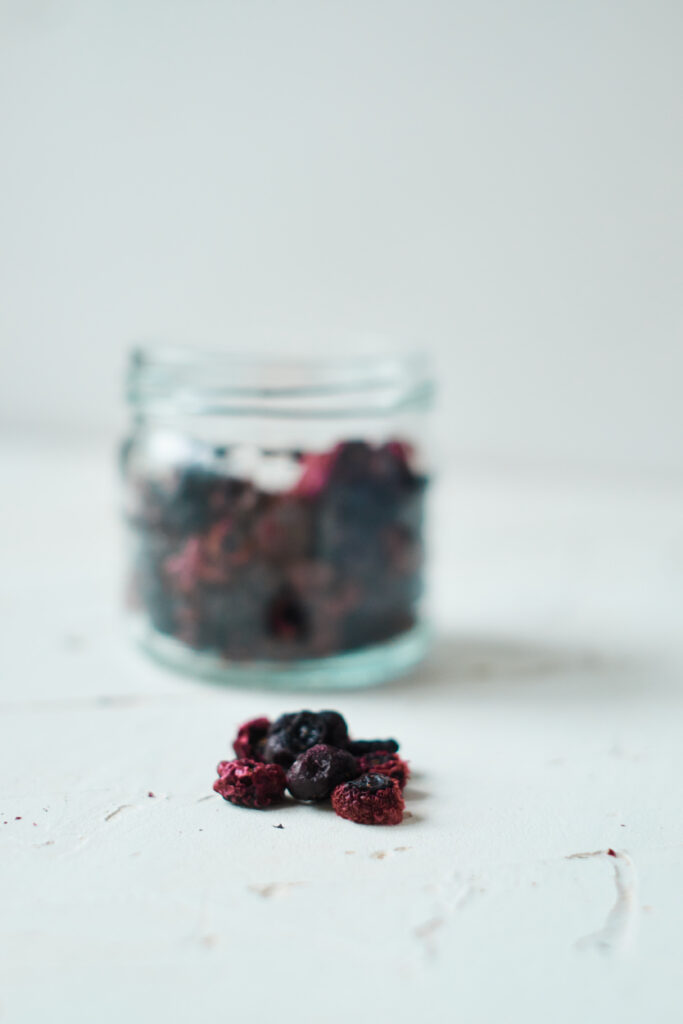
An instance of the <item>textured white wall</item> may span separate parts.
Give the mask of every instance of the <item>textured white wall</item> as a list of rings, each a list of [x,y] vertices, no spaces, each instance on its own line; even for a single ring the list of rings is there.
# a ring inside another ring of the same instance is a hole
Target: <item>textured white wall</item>
[[[436,350],[441,366],[443,432],[461,453],[496,458],[683,470],[681,258],[683,254],[682,158],[683,6],[676,0],[578,0],[570,5],[539,0],[108,0],[0,0],[0,335],[2,346],[0,412],[5,424],[110,430],[117,418],[123,353],[129,339],[156,335],[219,344],[255,324],[396,330],[422,338]]]

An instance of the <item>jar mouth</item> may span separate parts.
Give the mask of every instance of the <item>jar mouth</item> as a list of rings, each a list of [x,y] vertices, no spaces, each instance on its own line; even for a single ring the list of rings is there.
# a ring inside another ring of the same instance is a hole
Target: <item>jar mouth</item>
[[[286,354],[215,352],[179,346],[143,345],[131,350],[126,387],[127,401],[141,411],[164,414],[209,415],[230,414],[311,417],[358,415],[380,415],[430,404],[434,388],[430,359],[426,353],[413,350],[338,352],[323,351],[311,354]]]

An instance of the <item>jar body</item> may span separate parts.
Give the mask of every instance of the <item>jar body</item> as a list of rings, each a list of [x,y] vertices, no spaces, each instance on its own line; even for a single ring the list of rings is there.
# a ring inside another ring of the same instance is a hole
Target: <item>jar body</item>
[[[425,502],[428,484],[424,441],[425,403],[374,413],[367,403],[357,415],[310,415],[305,403],[283,418],[257,407],[237,412],[230,406],[203,412],[137,410],[134,426],[123,447],[125,511],[129,542],[128,601],[140,643],[160,661],[195,675],[230,682],[318,688],[370,685],[410,669],[423,656],[427,641],[423,615]]]

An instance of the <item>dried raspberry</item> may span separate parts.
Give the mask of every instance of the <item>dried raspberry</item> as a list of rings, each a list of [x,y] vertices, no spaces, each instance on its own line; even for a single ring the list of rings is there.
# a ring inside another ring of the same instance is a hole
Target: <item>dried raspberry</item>
[[[337,446],[330,452],[304,454],[301,459],[303,471],[299,480],[291,493],[296,496],[309,498],[317,496],[326,488],[341,446]]]
[[[295,799],[302,801],[315,801],[327,798],[335,787],[358,776],[360,772],[359,761],[347,752],[326,744],[318,744],[301,754],[294,762],[287,773],[287,787]]]
[[[218,769],[219,778],[214,782],[213,787],[225,800],[240,806],[260,809],[264,809],[283,798],[286,780],[284,770],[277,765],[267,765],[252,759],[243,758],[235,760],[219,762]]]
[[[236,738],[232,744],[237,758],[245,758],[263,762],[263,749],[270,725],[270,719],[263,717],[248,721],[240,726]]]
[[[383,751],[391,753],[396,753],[399,749],[399,743],[391,738],[386,740],[356,740],[349,743],[347,749],[357,757],[362,757],[370,753],[377,751]]]
[[[323,711],[316,713],[305,710],[297,713],[283,714],[270,727],[264,750],[264,761],[271,763],[276,763],[286,768],[290,767],[298,755],[318,744],[326,744],[344,749],[349,741],[346,723],[341,715],[333,711]]]
[[[388,776],[372,772],[365,774],[354,780],[339,786],[333,791],[331,799],[333,809],[339,816],[361,824],[380,824],[395,825],[400,823],[403,815],[404,801],[398,781]]]
[[[404,789],[410,774],[409,764],[397,754],[387,751],[380,750],[367,754],[360,758],[360,768],[362,773],[373,772],[388,776],[398,781],[400,788]]]

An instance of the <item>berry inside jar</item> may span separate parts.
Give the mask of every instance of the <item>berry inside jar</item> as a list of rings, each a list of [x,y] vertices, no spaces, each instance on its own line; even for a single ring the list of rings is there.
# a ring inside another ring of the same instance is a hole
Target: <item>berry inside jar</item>
[[[288,662],[350,652],[401,637],[416,625],[418,604],[423,588],[423,510],[427,479],[416,463],[412,448],[398,439],[374,443],[351,439],[319,452],[238,445],[224,448],[195,441],[182,459],[150,460],[131,447],[124,451],[128,522],[133,542],[129,600],[155,633],[175,639],[191,650],[209,652],[229,662]]]

